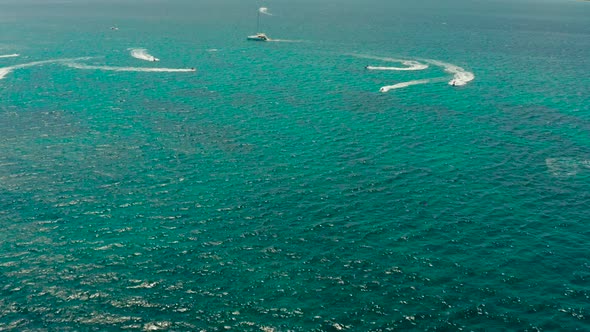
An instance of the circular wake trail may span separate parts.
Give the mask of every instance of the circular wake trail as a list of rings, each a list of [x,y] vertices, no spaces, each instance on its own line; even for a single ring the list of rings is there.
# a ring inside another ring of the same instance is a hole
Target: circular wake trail
[[[6,67],[0,68],[0,80],[5,78],[6,75],[17,69],[27,68],[28,67],[32,67],[45,64],[60,63],[74,61],[79,61],[92,59],[89,57],[83,57],[81,58],[56,59],[53,59],[33,62],[22,64]]]
[[[446,72],[453,75],[453,79],[447,83],[450,85],[459,86],[463,86],[474,80],[475,76],[474,73],[468,71],[456,65],[436,60],[424,60],[434,65],[441,67]]]
[[[159,61],[159,59],[148,53],[146,49],[140,48],[136,48],[132,49],[128,49],[130,50],[130,55],[135,58],[137,59],[154,62]]]
[[[121,72],[194,72],[197,70],[193,68],[184,69],[186,68],[153,68],[131,67],[125,67],[103,66],[99,66],[87,65],[79,63],[73,62],[64,63],[66,66],[77,69],[90,70],[112,71]]]
[[[422,80],[416,80],[405,82],[400,83],[392,85],[386,86],[381,87],[379,91],[383,93],[386,93],[390,91],[390,90],[394,90],[403,88],[415,85],[426,84],[431,82],[433,80],[429,79],[424,79]]]
[[[21,55],[19,54],[9,54],[7,55],[0,55],[0,58],[6,58],[17,57]]]

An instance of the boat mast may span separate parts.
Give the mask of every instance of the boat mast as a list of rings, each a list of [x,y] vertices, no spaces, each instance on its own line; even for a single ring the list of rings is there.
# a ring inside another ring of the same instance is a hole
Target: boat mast
[[[260,8],[257,12],[257,27],[256,31],[257,33],[261,31],[259,31],[260,29],[259,30],[260,22]]]

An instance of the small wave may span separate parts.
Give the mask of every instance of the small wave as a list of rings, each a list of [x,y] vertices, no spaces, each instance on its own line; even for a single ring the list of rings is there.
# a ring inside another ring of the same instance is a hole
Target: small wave
[[[146,281],[142,283],[137,285],[126,287],[129,289],[140,289],[138,288],[148,289],[152,288],[158,285],[160,283],[158,282],[148,282]]]
[[[168,330],[173,326],[172,322],[164,321],[160,321],[162,322],[153,322],[147,323],[143,325],[143,331],[153,331]]]
[[[103,66],[99,66],[87,65],[79,63],[73,62],[64,63],[66,66],[77,69],[90,70],[112,71],[123,72],[194,72],[197,70],[194,68],[153,68],[131,67],[123,67]]]
[[[111,244],[99,247],[94,249],[94,250],[101,251],[110,250],[114,248],[121,248],[125,247],[125,245],[118,243],[113,243],[115,244]]]
[[[56,63],[60,63],[72,61],[76,61],[87,60],[92,59],[88,57],[83,57],[81,58],[59,59],[55,59],[40,61],[33,62],[22,64],[6,67],[0,68],[0,80],[5,78],[5,76],[15,70],[39,65]]]
[[[137,59],[154,62],[160,61],[159,59],[148,53],[146,49],[140,48],[133,48],[135,49],[130,49],[130,52],[131,56]]]
[[[19,54],[9,54],[7,55],[0,55],[0,58],[6,58],[17,57],[21,55]]]
[[[379,91],[383,93],[389,92],[391,90],[399,89],[414,85],[424,84],[429,83],[433,80],[429,79],[424,79],[422,80],[416,80],[405,82],[399,83],[394,85],[386,86],[381,87]]]
[[[563,178],[576,176],[578,173],[584,169],[590,169],[590,160],[581,160],[574,158],[563,157],[561,158],[547,158],[545,161],[548,171],[554,176]]]
[[[260,13],[271,16],[273,15],[270,13],[268,8],[266,7],[260,7],[259,10]]]
[[[425,60],[432,64],[443,68],[444,71],[448,73],[453,75],[453,79],[447,84],[451,85],[458,86],[463,86],[474,80],[475,76],[474,73],[468,71],[456,65],[436,60]]]

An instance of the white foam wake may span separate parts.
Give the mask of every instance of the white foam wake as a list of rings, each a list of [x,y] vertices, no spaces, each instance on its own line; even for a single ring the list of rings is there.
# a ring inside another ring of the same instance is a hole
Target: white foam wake
[[[130,53],[132,57],[142,60],[154,62],[159,61],[159,59],[148,53],[146,49],[140,48],[136,48],[134,49],[130,49]]]
[[[0,58],[6,58],[17,57],[21,55],[19,54],[9,54],[7,55],[0,55]]]
[[[269,39],[268,42],[276,42],[293,43],[298,43],[305,42],[302,40],[297,40],[279,39]]]
[[[259,7],[259,12],[266,15],[272,16],[272,14],[267,10],[270,10],[266,7],[261,7],[260,9]]]
[[[352,56],[359,58],[375,60],[387,62],[395,62],[403,64],[405,67],[378,66],[366,66],[365,68],[369,70],[379,70],[402,71],[414,71],[427,69],[430,65],[413,60],[400,59],[385,57],[378,57],[374,56],[366,55],[353,54]]]
[[[474,73],[468,71],[456,65],[436,60],[425,60],[432,64],[443,68],[445,72],[453,75],[453,79],[447,83],[450,85],[459,86],[463,86],[474,80],[475,76]]]
[[[383,93],[387,93],[391,90],[399,89],[414,85],[424,84],[429,83],[433,80],[429,79],[424,79],[422,80],[416,80],[405,82],[400,83],[388,86],[385,86],[381,87],[379,91]]]
[[[416,61],[406,60],[400,60],[399,62],[408,67],[397,67],[375,66],[368,66],[365,68],[369,70],[396,71],[410,71],[423,70],[428,68],[429,66]]]
[[[69,67],[77,69],[90,70],[117,71],[115,72],[194,72],[197,70],[194,68],[153,68],[131,67],[123,67],[105,66],[101,66],[87,65],[79,63],[73,62],[68,62],[64,64]]]
[[[33,62],[22,64],[6,67],[0,68],[0,80],[13,71],[19,69],[36,66],[45,64],[60,63],[73,61],[77,61],[88,60],[92,58],[86,57],[81,58],[59,59],[53,59]]]
[[[0,80],[4,78],[7,75],[12,72],[13,69],[10,67],[6,67],[4,68],[0,68]]]

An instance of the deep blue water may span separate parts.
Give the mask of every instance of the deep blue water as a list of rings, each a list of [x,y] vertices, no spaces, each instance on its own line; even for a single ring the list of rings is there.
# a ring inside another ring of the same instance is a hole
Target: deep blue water
[[[578,1],[382,1],[116,1],[0,1],[0,257],[0,330],[28,331],[141,330],[198,331],[400,331],[590,330],[590,268],[588,218],[590,207],[590,61],[590,3]],[[261,16],[261,27],[275,42],[247,42],[245,37],[256,32],[256,9],[264,5],[273,16]]]

